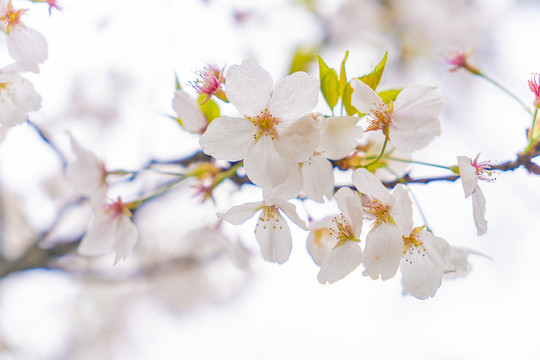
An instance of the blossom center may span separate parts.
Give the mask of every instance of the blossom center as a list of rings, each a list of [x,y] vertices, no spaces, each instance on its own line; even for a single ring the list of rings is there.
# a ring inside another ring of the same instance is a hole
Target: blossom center
[[[342,245],[345,241],[350,240],[355,241],[359,241],[354,235],[352,227],[350,223],[345,217],[342,212],[340,215],[333,218],[332,221],[333,224],[330,228],[330,235],[338,240],[336,246]]]
[[[20,18],[27,10],[25,9],[15,10],[12,5],[11,1],[10,1],[7,7],[7,11],[4,15],[0,17],[0,20],[5,20],[7,23],[7,33],[9,34],[14,26],[20,24],[21,24]]]
[[[387,104],[382,103],[378,104],[374,103],[375,107],[369,115],[367,119],[369,125],[365,131],[372,131],[381,130],[386,137],[390,136],[389,135],[389,128],[391,121],[391,116],[393,112],[394,108],[392,100]]]
[[[419,232],[424,229],[425,226],[419,228],[415,228],[411,233],[409,237],[402,236],[404,244],[404,249],[402,255],[405,261],[412,264],[412,259],[415,254],[415,252],[419,255],[425,256],[426,249],[423,242],[419,238]]]
[[[105,204],[106,211],[110,214],[112,219],[114,219],[123,214],[129,217],[133,216],[132,215],[126,204],[125,205],[119,197],[116,201],[110,204]]]
[[[271,115],[268,111],[268,109],[264,109],[266,110],[260,112],[260,115],[247,117],[247,119],[251,120],[254,125],[257,129],[253,137],[257,140],[264,136],[270,136],[273,141],[277,135],[277,133],[274,128],[274,126],[279,124],[278,119]]]
[[[365,213],[367,213],[370,219],[376,220],[375,224],[386,223],[391,221],[390,206],[382,204],[379,200],[375,199],[369,199],[362,202],[363,209]]]
[[[219,95],[224,95],[222,87],[224,80],[222,70],[221,70],[214,66],[210,66],[201,71],[195,72],[199,78],[193,83],[190,82],[191,86],[199,93],[207,96],[203,103],[207,101],[212,95],[221,96]]]
[[[490,181],[493,173],[490,169],[491,169],[491,165],[487,162],[478,162],[479,155],[477,155],[477,156],[472,162],[471,160],[471,164],[476,170],[476,174],[479,179],[485,181]]]

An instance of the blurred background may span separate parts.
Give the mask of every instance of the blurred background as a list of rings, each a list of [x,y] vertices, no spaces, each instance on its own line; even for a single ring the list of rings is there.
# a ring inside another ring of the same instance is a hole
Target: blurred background
[[[493,182],[480,184],[487,200],[488,234],[477,238],[470,199],[464,199],[460,181],[410,186],[433,231],[454,246],[473,249],[486,256],[470,256],[471,272],[465,277],[445,280],[434,298],[423,301],[401,295],[400,275],[385,282],[369,280],[358,270],[333,285],[320,285],[317,280],[318,269],[304,247],[307,233],[293,226],[293,253],[283,266],[262,261],[253,234],[255,218],[238,227],[223,225],[220,232],[215,231],[216,213],[247,201],[259,201],[260,190],[223,183],[215,205],[195,197],[194,183],[187,182],[137,211],[134,220],[141,236],[130,259],[113,267],[113,254],[90,259],[73,255],[58,257],[44,269],[13,270],[0,277],[0,359],[327,359],[478,359],[537,358],[540,354],[537,340],[540,334],[540,283],[538,277],[539,234],[536,228],[540,216],[538,178],[521,169],[497,174]],[[389,52],[387,65],[379,89],[392,88],[418,83],[439,87],[447,100],[442,118],[442,135],[413,157],[418,160],[454,166],[457,154],[500,162],[511,160],[526,146],[526,130],[532,119],[515,101],[485,81],[463,71],[451,72],[441,56],[449,46],[475,49],[470,61],[531,105],[533,97],[526,82],[540,67],[537,37],[540,32],[540,4],[535,0],[258,0],[116,0],[100,1],[60,0],[61,11],[47,12],[47,5],[14,0],[17,8],[31,8],[23,22],[43,33],[49,44],[49,57],[38,74],[25,75],[42,96],[42,109],[29,118],[71,162],[73,158],[68,133],[105,161],[108,169],[139,169],[151,161],[166,162],[188,156],[198,150],[198,136],[183,131],[168,115],[174,115],[171,104],[177,75],[183,90],[196,95],[187,82],[196,80],[196,72],[211,64],[222,68],[250,58],[269,71],[276,81],[289,73],[295,54],[320,54],[329,66],[338,68],[347,49],[350,53],[346,68],[349,77],[367,74]],[[59,156],[28,123],[13,128],[0,145],[0,246],[4,258],[39,263],[40,249],[66,244],[84,234],[91,211],[67,186]],[[130,182],[120,179],[109,195],[133,196],[159,185],[163,178],[149,174]],[[297,203],[304,215],[333,213],[335,206]],[[440,175],[436,169],[415,167],[414,176]],[[306,65],[312,75],[318,77],[316,61]],[[329,112],[321,96],[317,110]],[[415,207],[415,222],[423,222]]]

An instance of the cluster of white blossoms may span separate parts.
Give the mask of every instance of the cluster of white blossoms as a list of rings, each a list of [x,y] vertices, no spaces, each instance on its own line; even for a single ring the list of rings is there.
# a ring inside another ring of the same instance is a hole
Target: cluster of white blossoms
[[[20,18],[28,11],[24,9],[14,9],[11,0],[0,0],[0,31],[6,35],[7,52],[14,62],[10,64],[4,64],[0,69],[0,131],[3,138],[11,127],[26,121],[29,112],[38,110],[41,105],[41,98],[31,83],[19,74],[30,71],[38,74],[40,64],[44,62],[48,57],[46,40],[40,32],[25,25]]]
[[[445,103],[439,91],[429,86],[415,85],[388,93],[376,92],[373,79],[355,78],[345,84],[351,88],[348,99],[343,86],[340,95],[349,104],[346,116],[328,116],[315,112],[320,91],[319,82],[304,72],[295,72],[274,85],[269,73],[254,62],[245,61],[241,64],[230,66],[225,75],[215,66],[197,74],[202,78],[193,84],[200,95],[198,101],[177,86],[172,105],[183,128],[200,136],[200,145],[204,153],[215,159],[227,161],[235,165],[221,170],[211,162],[196,165],[193,176],[208,181],[202,188],[206,199],[212,198],[214,189],[226,178],[234,175],[241,165],[249,181],[262,189],[262,199],[230,207],[217,217],[238,226],[260,211],[255,233],[264,260],[282,264],[290,258],[293,242],[288,220],[309,233],[306,245],[313,259],[320,267],[318,279],[322,284],[338,281],[360,266],[364,268],[364,275],[375,279],[390,280],[401,268],[403,293],[423,299],[433,296],[441,284],[444,274],[464,272],[468,252],[451,247],[445,240],[426,230],[426,225],[414,227],[411,200],[407,187],[399,184],[390,192],[380,179],[403,170],[393,167],[392,161],[409,161],[411,154],[429,144],[440,132],[440,115]],[[107,171],[102,161],[81,146],[72,138],[72,147],[77,159],[67,168],[67,176],[74,190],[89,199],[95,213],[79,248],[79,254],[96,255],[112,250],[116,253],[116,262],[127,257],[139,237],[130,213],[145,200],[123,203],[119,197],[116,201],[107,200]],[[472,195],[475,224],[480,235],[486,232],[485,201],[476,183],[483,178],[489,166],[466,157],[458,157],[458,165],[467,198]],[[303,221],[293,202],[298,197],[321,203],[336,201],[340,214],[319,220]],[[237,110],[239,115],[221,115],[212,97],[231,103]],[[336,169],[351,170],[350,184],[336,188],[335,179]]]

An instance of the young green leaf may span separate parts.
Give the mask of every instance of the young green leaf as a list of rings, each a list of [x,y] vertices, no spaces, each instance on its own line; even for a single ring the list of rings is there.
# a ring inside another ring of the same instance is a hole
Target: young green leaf
[[[390,89],[388,90],[380,91],[378,94],[381,98],[385,104],[388,104],[390,100],[394,102],[401,91],[403,89]]]
[[[211,99],[209,99],[203,104],[200,103],[206,99],[206,95],[201,94],[198,99],[199,103],[199,106],[201,110],[206,117],[209,123],[213,120],[219,117],[220,117],[220,111],[219,107],[216,102]]]
[[[359,80],[360,80],[369,86],[375,91],[381,79],[387,59],[388,53],[387,51],[384,56],[380,62],[375,68],[373,71],[367,74],[360,77]]]
[[[321,57],[317,55],[319,66],[319,71],[321,90],[326,101],[332,110],[336,106],[338,99],[339,83],[337,74],[335,70],[328,67]]]
[[[344,92],[347,84],[347,80],[345,68],[346,59],[347,60],[349,55],[349,51],[347,50],[345,54],[344,58],[341,64],[341,66],[339,78],[339,92],[338,92],[340,97],[343,97]]]

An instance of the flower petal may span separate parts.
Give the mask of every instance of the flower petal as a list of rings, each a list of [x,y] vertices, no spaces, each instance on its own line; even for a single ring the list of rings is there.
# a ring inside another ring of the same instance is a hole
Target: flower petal
[[[317,80],[313,78],[305,72],[296,72],[281,80],[275,87],[268,106],[269,113],[281,121],[293,120],[305,115],[312,111],[317,104],[318,100],[319,85]]]
[[[344,243],[332,249],[326,257],[318,274],[318,279],[321,284],[333,283],[343,278],[357,268],[362,263],[362,251],[358,242],[352,241],[345,241]]]
[[[268,199],[278,197],[282,199],[288,200],[294,198],[296,198],[301,191],[303,186],[303,179],[300,162],[293,166],[290,174],[286,178],[284,182],[278,185],[273,187],[269,186],[263,188],[263,198]]]
[[[389,141],[400,151],[406,153],[411,153],[427,146],[434,138],[436,136],[440,134],[440,122],[437,118],[436,121],[430,122],[419,128],[411,130],[398,128],[392,123],[390,124],[389,131]]]
[[[366,241],[366,245],[364,250],[363,263],[365,270],[365,274],[368,274],[374,281],[380,277],[384,280],[392,278],[398,270],[404,246],[401,233],[398,228],[394,225],[386,223],[382,223],[376,226],[367,234]]]
[[[256,238],[261,249],[262,257],[267,261],[281,263],[287,262],[292,249],[292,240],[289,228],[286,222],[276,210],[271,217],[267,218],[264,217],[264,211],[257,224],[255,234]]]
[[[208,123],[197,102],[187,94],[181,90],[177,90],[174,95],[173,102],[173,107],[184,128],[188,131],[193,132],[202,132],[206,127]]]
[[[225,91],[228,99],[238,110],[243,116],[257,116],[263,111],[268,108],[268,104],[273,85],[273,81],[269,73],[260,66],[250,61],[246,60],[240,65],[232,65],[228,70],[226,74],[226,87]]]
[[[378,178],[367,170],[363,168],[358,168],[360,169],[355,170],[352,177],[353,183],[358,190],[362,193],[379,200],[385,205],[391,205],[394,203],[394,199],[388,190],[382,184]]]
[[[426,125],[431,122],[439,122],[438,118],[444,106],[444,99],[440,91],[425,85],[412,85],[402,90],[397,97],[394,106],[394,111],[392,115],[392,121],[395,126],[403,130],[416,130]]]
[[[307,249],[313,260],[317,265],[322,266],[324,260],[333,247],[338,243],[336,237],[332,236],[330,232],[330,228],[332,224],[332,217],[326,217],[318,221],[310,223],[309,226],[310,232],[307,239]]]
[[[244,223],[247,219],[251,218],[254,214],[264,206],[264,202],[258,201],[260,202],[250,202],[243,204],[231,207],[229,210],[224,213],[217,215],[222,218],[226,221],[232,224],[237,225]]]
[[[393,194],[395,201],[390,211],[391,216],[400,230],[402,235],[409,236],[413,228],[412,211],[412,201],[407,190],[402,184],[397,185],[392,194]]]
[[[120,260],[125,260],[129,256],[131,252],[133,247],[138,239],[138,231],[135,225],[131,220],[129,216],[124,215],[120,215],[115,221],[117,222],[116,227],[116,240],[114,244],[113,249],[116,255],[114,262],[115,266]]]
[[[303,162],[308,160],[312,155],[320,140],[320,132],[318,128],[318,124],[316,120],[310,116],[304,116],[293,122],[289,122],[284,126],[281,122],[278,126],[278,137],[276,140],[276,149],[286,156],[290,157],[294,162]]]
[[[303,191],[311,200],[322,203],[324,201],[323,196],[326,196],[327,199],[331,199],[333,195],[334,185],[333,167],[330,161],[321,156],[313,156],[307,161],[301,164],[301,168],[303,179]]]
[[[22,25],[14,27],[10,33],[7,40],[8,50],[9,54],[15,61],[35,65],[33,71],[38,72],[39,68],[36,66],[45,61],[48,56],[47,43],[45,38],[41,33],[34,29]]]
[[[86,234],[79,245],[77,250],[80,255],[91,256],[99,255],[111,249],[116,239],[116,224],[115,222],[108,213],[102,210],[96,210],[90,222],[88,230]]]
[[[253,135],[256,129],[250,120],[243,118],[235,118],[223,116],[212,121],[209,125],[205,132],[201,135],[200,144],[206,154],[219,159],[230,161],[237,161],[242,160],[253,146],[255,140]]]
[[[479,186],[475,190],[472,195],[473,210],[473,214],[475,225],[477,229],[477,236],[484,235],[487,231],[487,222],[485,219],[485,202],[486,204],[485,198]]]
[[[361,81],[357,79],[352,79],[350,83],[354,91],[351,96],[351,104],[361,113],[369,113],[376,109],[383,107],[384,103],[380,97],[367,85]]]
[[[286,181],[287,177],[292,175],[293,168],[297,162],[285,153],[278,151],[278,146],[282,145],[277,140],[273,140],[268,136],[263,136],[256,141],[250,151],[245,155],[244,162],[244,167],[247,175],[252,182],[261,187],[272,186],[276,186]]]
[[[457,156],[459,170],[463,188],[465,193],[466,198],[472,195],[477,187],[478,181],[478,177],[476,174],[476,168],[471,164],[471,159],[465,156]]]
[[[354,236],[358,239],[360,235],[362,229],[363,221],[363,213],[361,201],[359,195],[355,192],[348,188],[342,187],[336,192],[335,197],[337,204],[339,209],[348,220],[350,222],[353,232]]]
[[[305,221],[300,218],[296,210],[295,205],[289,202],[279,198],[276,198],[265,201],[265,205],[270,206],[276,206],[286,214],[288,218],[301,228],[307,230]]]
[[[361,127],[357,126],[358,118],[351,116],[337,116],[322,119],[320,127],[321,137],[319,148],[320,150],[326,158],[334,160],[340,159],[346,157],[355,149],[358,144],[358,139],[362,138],[363,132]]]
[[[410,294],[419,299],[426,299],[435,295],[442,282],[442,278],[443,270],[435,264],[424,254],[413,251],[405,261],[405,257],[401,260],[401,266],[403,294]]]

